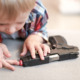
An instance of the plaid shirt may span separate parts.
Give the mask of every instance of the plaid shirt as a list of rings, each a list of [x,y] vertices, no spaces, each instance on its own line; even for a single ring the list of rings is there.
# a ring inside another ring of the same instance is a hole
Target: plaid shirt
[[[29,16],[25,23],[24,27],[22,27],[24,28],[20,30],[11,35],[10,35],[0,32],[0,42],[2,42],[2,39],[5,38],[11,38],[15,39],[20,38],[26,38],[29,36],[27,35],[33,34],[37,34],[44,38],[46,40],[48,40],[48,37],[45,25],[46,25],[48,17],[45,7],[43,5],[40,0],[37,0],[36,3],[36,5],[32,11],[31,11]]]

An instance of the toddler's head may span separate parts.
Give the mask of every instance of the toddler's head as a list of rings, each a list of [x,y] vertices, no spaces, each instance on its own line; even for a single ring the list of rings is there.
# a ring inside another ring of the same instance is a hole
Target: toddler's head
[[[0,0],[0,32],[5,32],[3,33],[11,34],[19,30],[24,26],[25,22],[27,19],[30,12],[33,8],[35,4],[35,0]]]

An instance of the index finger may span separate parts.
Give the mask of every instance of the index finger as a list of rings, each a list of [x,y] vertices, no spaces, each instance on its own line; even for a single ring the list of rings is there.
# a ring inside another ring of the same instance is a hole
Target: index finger
[[[6,57],[10,57],[11,55],[7,47],[5,45],[2,47],[3,53]]]
[[[2,68],[2,63],[0,58],[0,68]]]
[[[14,67],[4,60],[2,60],[2,63],[4,67],[10,70],[14,71],[16,69]]]

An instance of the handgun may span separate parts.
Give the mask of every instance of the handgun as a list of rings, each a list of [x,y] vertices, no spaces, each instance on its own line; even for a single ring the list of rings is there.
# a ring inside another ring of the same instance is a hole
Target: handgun
[[[74,46],[68,45],[66,40],[63,36],[57,35],[55,36],[50,36],[48,39],[47,45],[50,47],[50,52],[47,56],[43,57],[46,59],[42,60],[40,58],[38,52],[36,52],[36,59],[33,59],[31,56],[30,52],[28,50],[28,53],[23,57],[21,57],[19,61],[20,65],[21,66],[25,67],[29,66],[33,66],[43,64],[49,63],[55,61],[60,61],[64,60],[73,59],[77,58],[79,54],[79,50],[78,47]]]

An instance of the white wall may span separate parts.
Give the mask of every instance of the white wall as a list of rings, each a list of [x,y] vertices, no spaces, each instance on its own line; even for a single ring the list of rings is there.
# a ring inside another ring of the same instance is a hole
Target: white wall
[[[78,14],[66,14],[61,12],[58,7],[60,6],[60,0],[42,0],[43,2],[43,3],[47,9],[49,16],[49,20],[47,26],[48,29],[52,29],[61,30],[73,30],[76,31],[74,30],[79,31],[80,29],[80,13]],[[80,1],[80,0],[79,0],[79,1]]]

